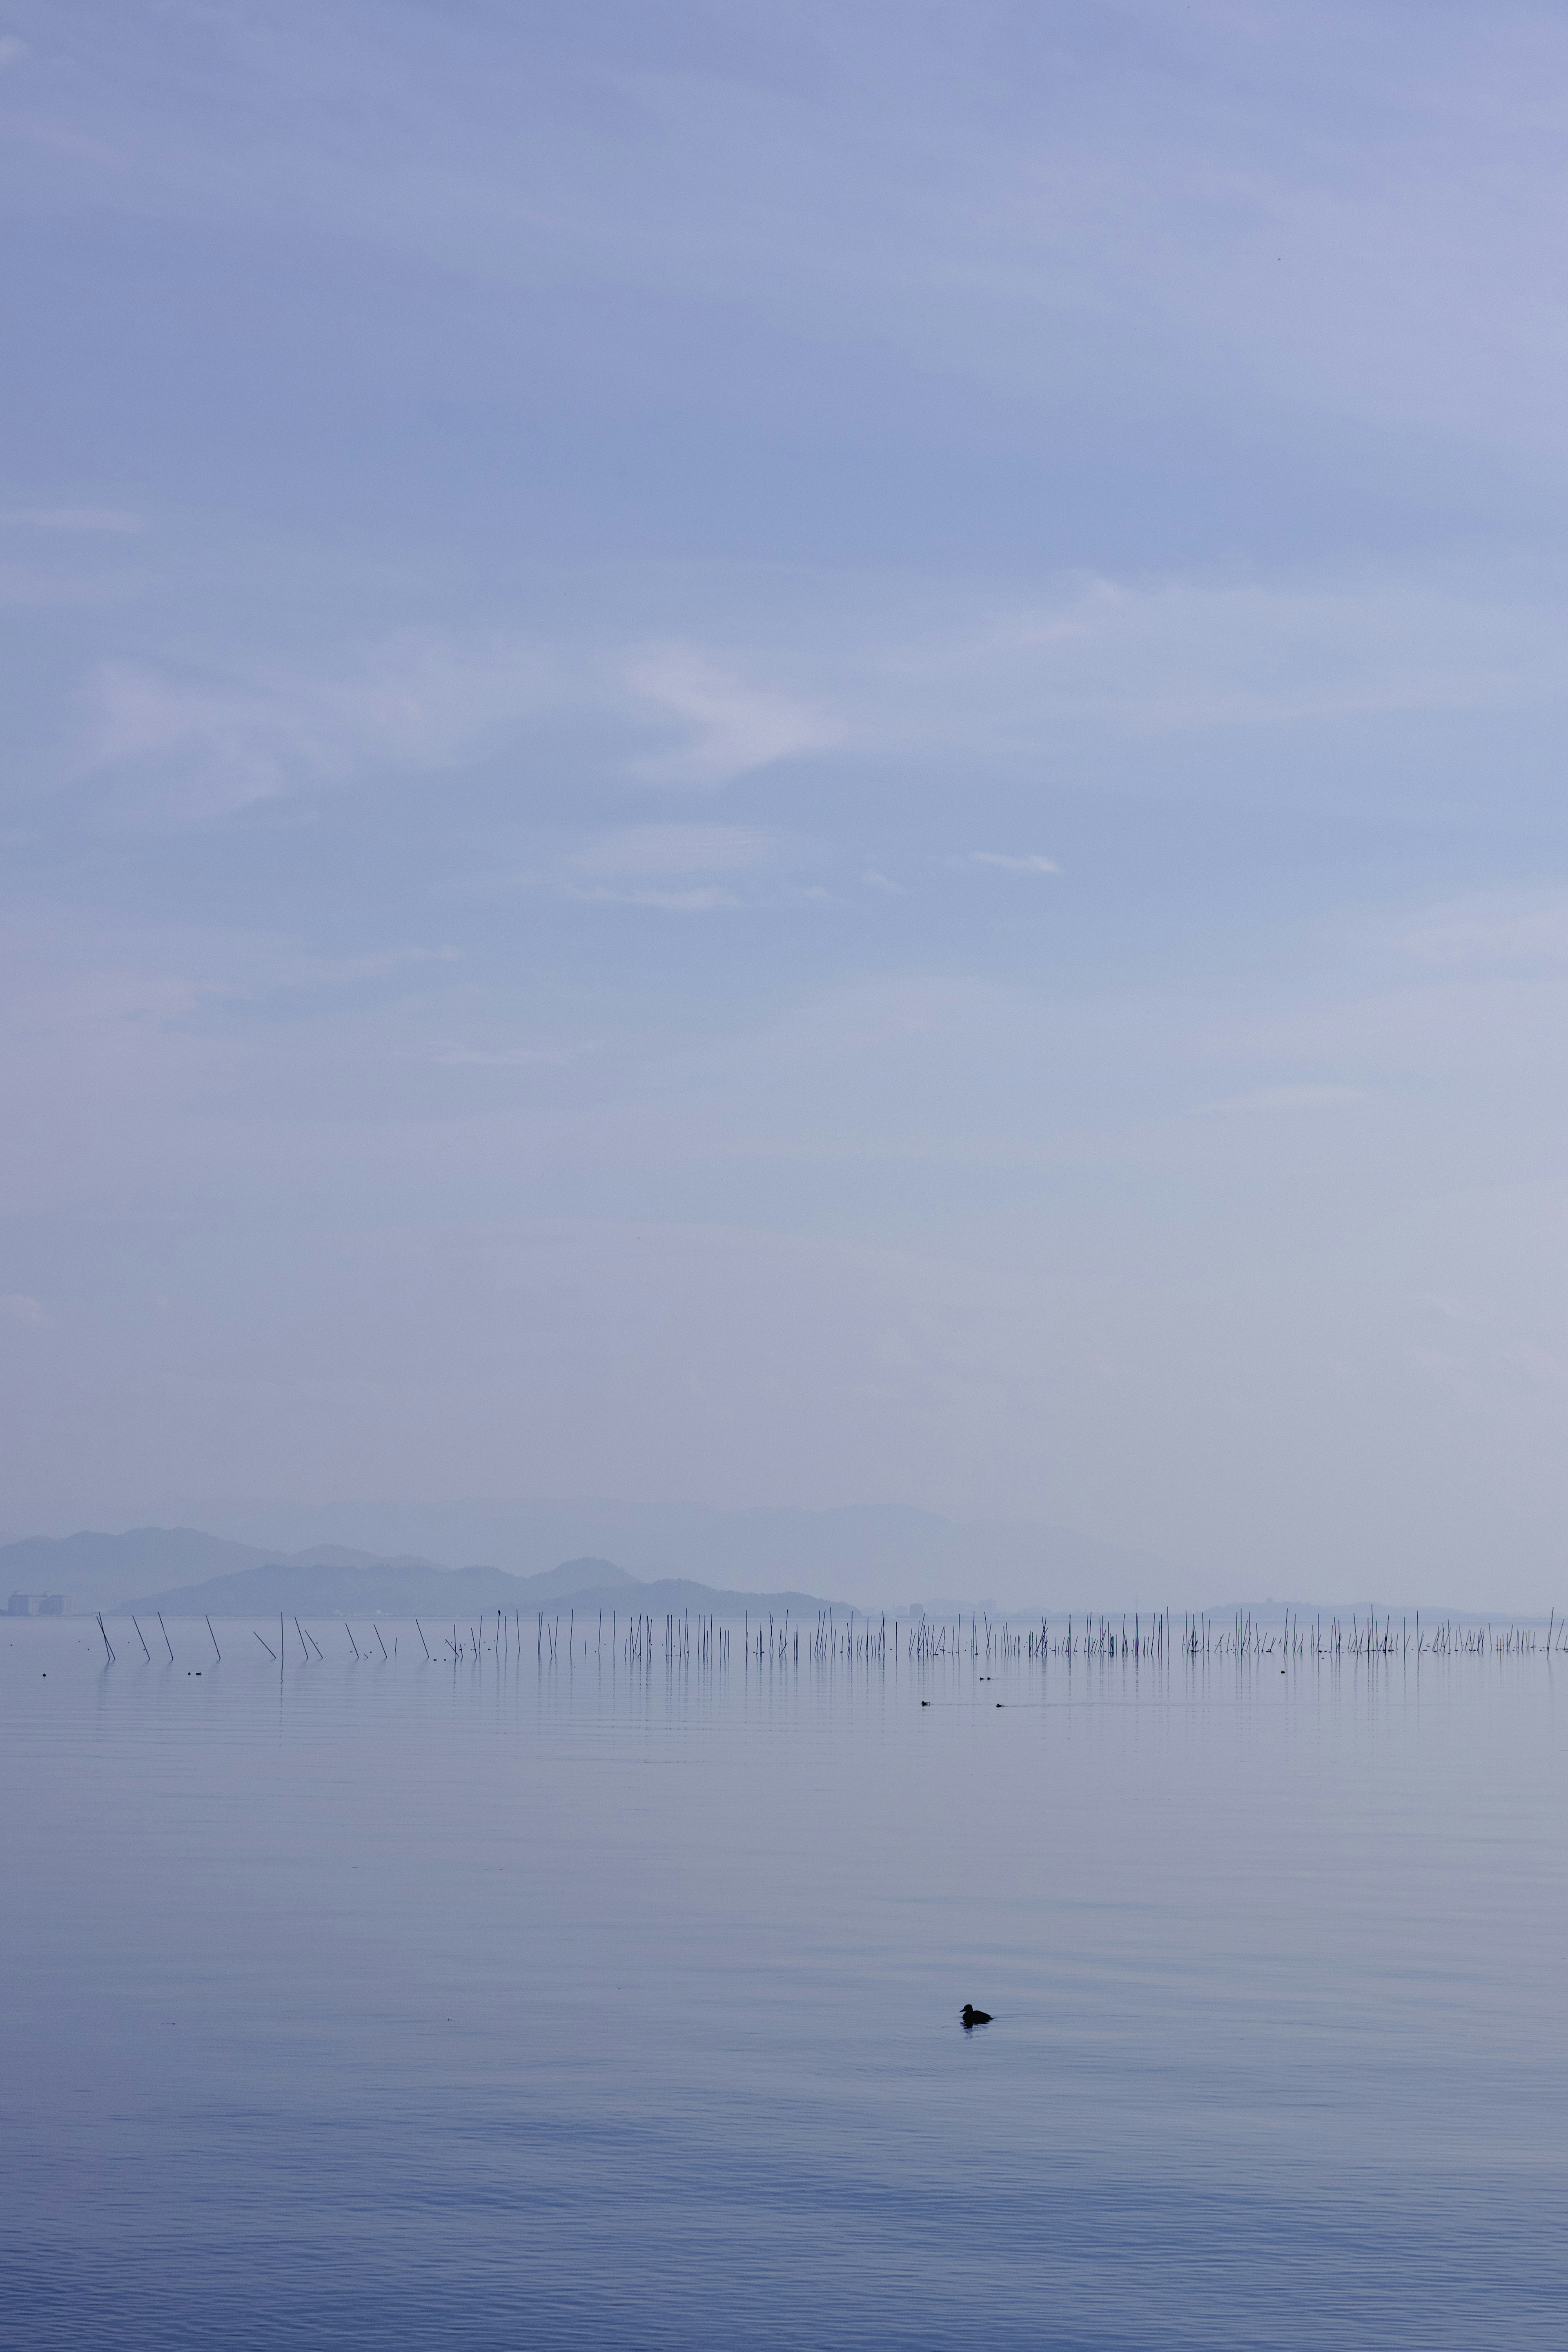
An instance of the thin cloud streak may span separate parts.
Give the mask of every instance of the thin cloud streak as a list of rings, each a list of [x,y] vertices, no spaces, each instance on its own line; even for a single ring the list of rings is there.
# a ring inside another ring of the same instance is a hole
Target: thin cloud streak
[[[1019,875],[1035,876],[1057,875],[1061,870],[1055,861],[1037,853],[1006,853],[992,851],[973,850],[969,853],[967,862],[971,866]]]
[[[786,696],[746,684],[694,647],[672,645],[645,653],[628,668],[627,682],[636,696],[686,728],[687,741],[665,752],[640,755],[628,764],[631,774],[646,782],[710,791],[782,760],[826,750],[839,740],[840,729],[825,715]]]

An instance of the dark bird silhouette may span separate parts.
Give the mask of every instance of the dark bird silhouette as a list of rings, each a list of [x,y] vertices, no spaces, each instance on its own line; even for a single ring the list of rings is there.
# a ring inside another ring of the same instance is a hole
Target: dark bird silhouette
[[[976,2009],[971,2004],[966,2002],[962,2012],[962,2022],[966,2030],[993,2021],[991,2013]]]

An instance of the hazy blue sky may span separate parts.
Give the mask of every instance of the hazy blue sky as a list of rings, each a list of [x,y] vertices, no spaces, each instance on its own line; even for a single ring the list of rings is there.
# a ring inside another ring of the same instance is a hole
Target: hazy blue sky
[[[1553,1591],[1568,1511],[1568,18],[1556,7],[1196,0],[1196,5],[501,5],[501,0],[24,0],[0,8],[5,273],[0,507],[5,692],[0,1528],[104,1522],[163,1492],[316,1497],[583,1493],[752,1504],[902,1499],[968,1514],[1048,1517],[1262,1587],[1530,1598]]]

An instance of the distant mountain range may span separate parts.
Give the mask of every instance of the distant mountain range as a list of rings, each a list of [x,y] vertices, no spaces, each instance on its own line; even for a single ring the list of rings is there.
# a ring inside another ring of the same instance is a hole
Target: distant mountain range
[[[927,1509],[896,1504],[724,1508],[694,1503],[643,1503],[594,1498],[303,1505],[185,1499],[147,1507],[143,1522],[208,1528],[236,1543],[264,1549],[267,1559],[322,1556],[305,1548],[332,1544],[378,1560],[409,1557],[451,1568],[480,1560],[523,1578],[584,1556],[614,1560],[635,1577],[694,1579],[725,1591],[798,1589],[856,1597],[860,1603],[903,1608],[913,1601],[939,1612],[947,1602],[1012,1607],[1158,1606],[1214,1582],[1212,1572],[1115,1545],[1058,1524],[1016,1520],[956,1520]]]
[[[77,1609],[110,1609],[155,1587],[170,1588],[233,1574],[269,1563],[278,1554],[184,1527],[145,1527],[120,1534],[84,1532],[59,1538],[35,1536],[0,1547],[0,1597],[16,1590],[67,1593]]]
[[[289,1556],[191,1527],[136,1527],[121,1535],[37,1536],[0,1546],[0,1610],[13,1592],[63,1592],[77,1611],[172,1616],[420,1616],[438,1623],[483,1612],[617,1612],[623,1616],[813,1616],[819,1608],[854,1606],[870,1613],[882,1604],[857,1578],[829,1600],[786,1584],[764,1591],[686,1576],[638,1576],[592,1551],[532,1574],[484,1566],[451,1569],[414,1552],[363,1552],[342,1543],[321,1543]],[[1266,1626],[1294,1618],[1360,1618],[1369,1601],[1260,1601],[1222,1603],[1205,1612],[1218,1629],[1241,1612]],[[1151,1602],[1100,1582],[1100,1590],[1011,1603],[1016,1617],[1028,1607],[1131,1610]],[[1483,1613],[1437,1611],[1426,1601],[1376,1602],[1377,1615],[1415,1618],[1418,1612],[1483,1620]],[[925,1601],[933,1617],[975,1607],[972,1597]]]
[[[0,1607],[9,1591],[67,1592],[79,1608],[272,1613],[279,1608],[395,1611],[545,1606],[568,1590],[554,1580],[569,1577],[593,1602],[641,1582],[647,1609],[816,1609],[822,1592],[861,1608],[956,1610],[1162,1606],[1209,1580],[1164,1560],[1100,1542],[1069,1528],[1026,1522],[958,1522],[921,1508],[895,1505],[723,1509],[697,1505],[584,1501],[297,1506],[208,1503],[121,1532],[34,1538],[0,1547]]]
[[[800,1591],[755,1592],[717,1588],[687,1578],[637,1579],[608,1559],[585,1556],[530,1577],[483,1565],[451,1570],[409,1555],[383,1557],[325,1545],[285,1559],[189,1528],[141,1528],[119,1535],[84,1533],[63,1538],[35,1538],[0,1547],[0,1591],[65,1593],[78,1611],[250,1617],[279,1614],[469,1617],[479,1612],[614,1611],[622,1614],[805,1615],[833,1604]]]

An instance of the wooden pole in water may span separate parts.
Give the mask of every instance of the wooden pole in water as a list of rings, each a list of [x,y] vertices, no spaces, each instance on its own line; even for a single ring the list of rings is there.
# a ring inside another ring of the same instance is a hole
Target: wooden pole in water
[[[276,1655],[271,1651],[269,1646],[257,1630],[253,1629],[254,1636],[267,1652],[269,1657]]]
[[[209,1635],[213,1641],[215,1651],[219,1662],[221,1662],[221,1652],[216,1643],[216,1636],[213,1631],[209,1613],[205,1621],[208,1623]]]
[[[104,1627],[101,1612],[97,1612],[97,1621],[100,1626],[100,1633],[104,1639],[108,1661],[112,1662],[115,1654]]]
[[[141,1633],[141,1630],[136,1617],[132,1613],[132,1623],[143,1648],[145,1656],[150,1664],[150,1652],[147,1647],[144,1637]]]
[[[158,1612],[161,1631],[163,1632],[168,1650],[170,1662],[174,1664],[174,1655],[172,1643],[169,1640],[161,1612]]]

